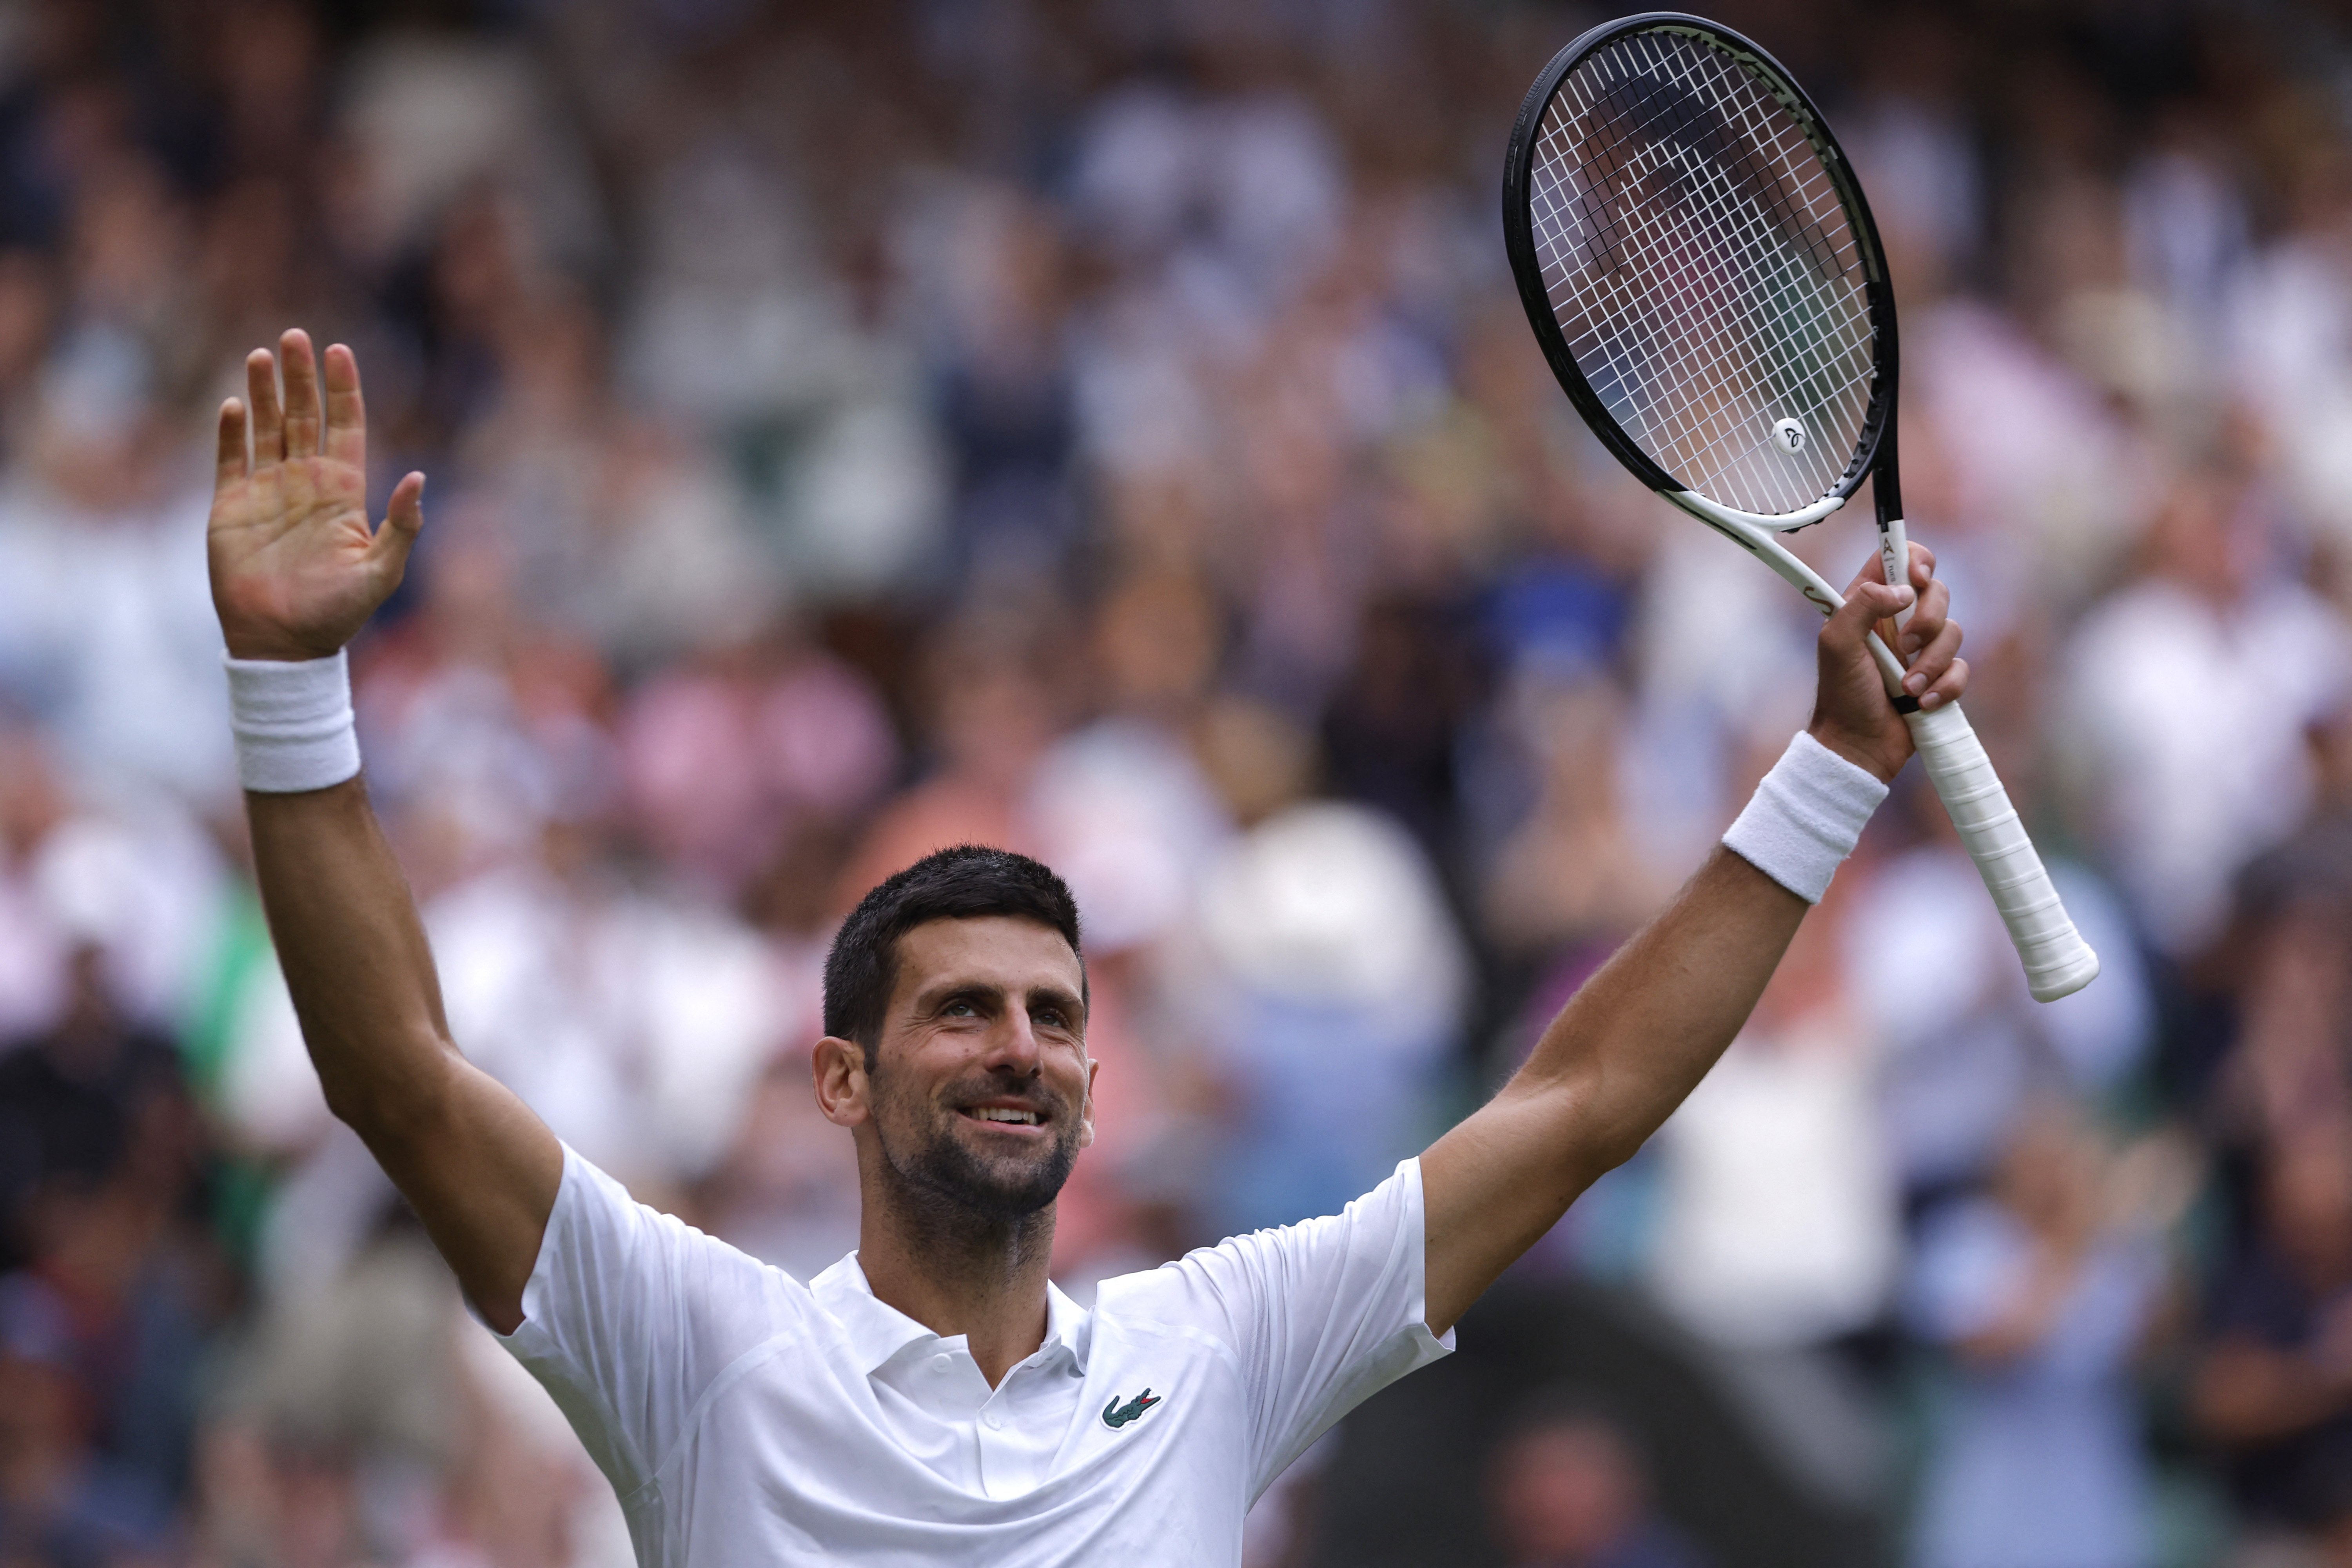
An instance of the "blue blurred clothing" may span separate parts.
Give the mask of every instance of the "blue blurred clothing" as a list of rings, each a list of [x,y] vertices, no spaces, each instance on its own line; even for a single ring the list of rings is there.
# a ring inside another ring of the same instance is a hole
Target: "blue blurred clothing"
[[[132,1559],[151,1559],[162,1554],[171,1537],[171,1514],[164,1501],[134,1477],[98,1463],[85,1466],[40,1515],[0,1506],[0,1560],[16,1568],[110,1568]]]
[[[1487,634],[1510,668],[1538,667],[1558,679],[1605,673],[1617,667],[1633,606],[1625,584],[1590,563],[1570,557],[1537,557],[1517,564],[1493,590],[1486,607]]]
[[[1912,1554],[1916,1568],[2130,1568],[2152,1561],[2146,1526],[2150,1492],[2128,1363],[2162,1287],[2163,1259],[2153,1243],[2109,1239],[2094,1246],[2081,1262],[2072,1289],[2040,1342],[2007,1365],[1960,1367],[1924,1480]],[[2024,1284],[2032,1261],[2032,1237],[2012,1215],[1990,1202],[1971,1200],[1930,1219],[1916,1257],[1909,1306],[1916,1327],[1930,1341],[1949,1343],[1988,1330]]]

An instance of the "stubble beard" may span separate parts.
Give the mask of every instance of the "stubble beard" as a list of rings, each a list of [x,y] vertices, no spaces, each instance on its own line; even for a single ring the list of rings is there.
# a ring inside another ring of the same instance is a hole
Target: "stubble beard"
[[[977,1153],[957,1133],[958,1113],[903,1094],[894,1083],[884,1078],[876,1083],[882,1101],[875,1123],[879,1149],[901,1203],[929,1227],[963,1232],[1006,1233],[1026,1230],[1051,1218],[1046,1213],[1071,1174],[1077,1152],[1077,1128],[1066,1105],[1048,1094],[1053,1140],[1046,1149],[1025,1157],[1012,1153],[991,1160]],[[961,1086],[949,1097],[980,1099],[1008,1087],[992,1083],[982,1087]],[[919,1138],[902,1147],[889,1129],[895,1124],[919,1127]]]

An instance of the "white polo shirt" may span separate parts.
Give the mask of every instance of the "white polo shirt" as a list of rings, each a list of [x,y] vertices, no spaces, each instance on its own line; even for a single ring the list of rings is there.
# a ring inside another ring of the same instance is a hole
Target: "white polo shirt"
[[[567,1148],[562,1183],[523,1300],[525,1322],[502,1342],[551,1392],[619,1495],[643,1568],[854,1563],[881,1566],[1237,1563],[1247,1508],[1284,1468],[1342,1415],[1381,1386],[1450,1351],[1423,1323],[1424,1218],[1417,1160],[1336,1215],[1232,1239],[1151,1271],[1104,1281],[1090,1312],[1050,1287],[1047,1339],[992,1391],[961,1337],[942,1338],[874,1298],[854,1252],[806,1285],[630,1198],[619,1184]]]

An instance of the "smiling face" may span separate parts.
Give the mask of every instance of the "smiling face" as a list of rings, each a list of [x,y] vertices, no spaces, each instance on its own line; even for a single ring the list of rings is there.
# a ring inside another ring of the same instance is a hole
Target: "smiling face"
[[[991,917],[928,921],[898,939],[894,984],[870,1073],[842,1050],[819,1056],[820,1094],[829,1116],[858,1129],[862,1152],[905,1197],[998,1222],[1017,1221],[1050,1205],[1070,1173],[1076,1152],[1092,1140],[1090,1093],[1094,1067],[1085,1049],[1084,978],[1077,956],[1057,931],[1024,918]]]

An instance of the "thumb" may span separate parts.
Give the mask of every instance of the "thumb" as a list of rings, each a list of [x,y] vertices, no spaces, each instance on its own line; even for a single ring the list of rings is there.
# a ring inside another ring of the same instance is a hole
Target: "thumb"
[[[377,531],[369,551],[371,563],[388,588],[401,582],[411,552],[423,525],[421,500],[425,477],[420,472],[412,471],[402,479],[391,496],[384,523]]]

